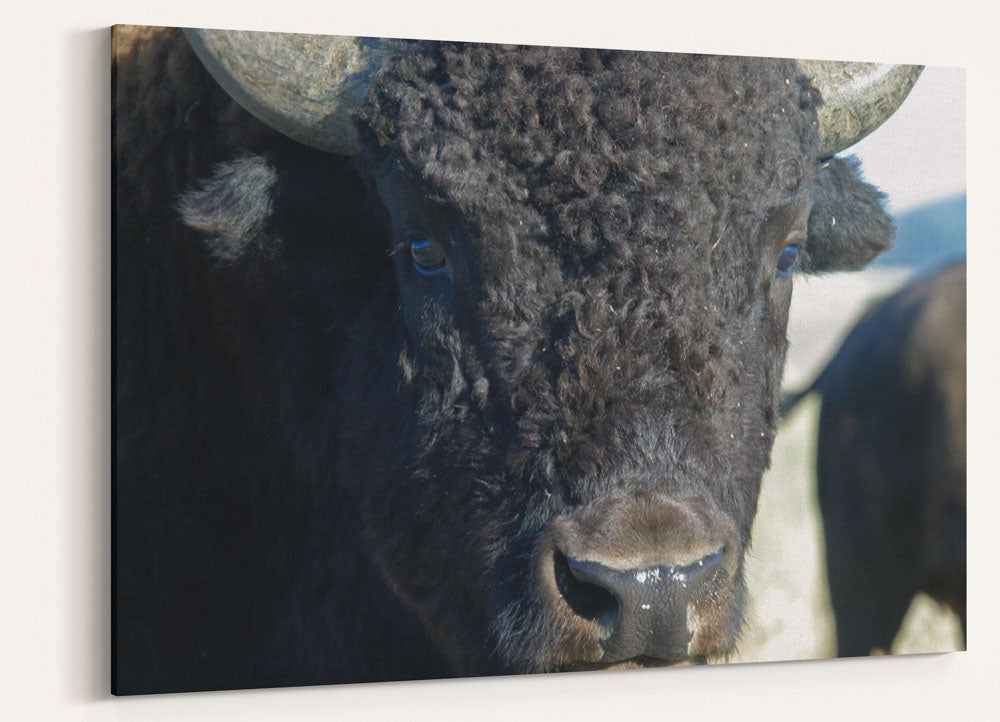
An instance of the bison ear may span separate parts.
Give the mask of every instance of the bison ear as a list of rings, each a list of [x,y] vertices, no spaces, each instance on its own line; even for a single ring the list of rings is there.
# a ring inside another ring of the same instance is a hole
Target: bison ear
[[[223,261],[234,261],[249,255],[270,255],[280,242],[267,234],[267,222],[272,212],[274,188],[278,177],[276,172],[263,157],[250,156],[216,166],[213,175],[202,181],[200,188],[183,193],[178,202],[178,209],[185,224],[209,235],[206,244],[213,256]]]
[[[813,205],[808,222],[807,261],[803,269],[807,272],[850,270],[861,268],[891,245],[894,233],[894,223],[884,208],[885,194],[862,180],[859,173],[859,161],[853,157],[832,159],[822,164],[814,179]]]

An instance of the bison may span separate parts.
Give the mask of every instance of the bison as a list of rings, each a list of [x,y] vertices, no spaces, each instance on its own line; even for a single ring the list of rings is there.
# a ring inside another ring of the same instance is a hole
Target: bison
[[[891,113],[915,78],[914,68],[798,63],[792,60],[123,27],[114,38],[114,691],[118,694],[682,664],[728,654],[738,642],[744,596],[743,557],[776,426],[792,273],[861,267],[889,244],[893,229],[879,191],[861,181],[856,161],[832,156]]]
[[[826,556],[839,656],[865,656],[875,649],[888,651],[914,595],[922,591],[951,607],[965,625],[966,595],[966,265],[960,262],[897,292],[868,311],[849,334],[838,352],[808,389],[784,401],[787,409],[808,393],[819,392],[822,398],[817,445],[817,486],[826,539]]]

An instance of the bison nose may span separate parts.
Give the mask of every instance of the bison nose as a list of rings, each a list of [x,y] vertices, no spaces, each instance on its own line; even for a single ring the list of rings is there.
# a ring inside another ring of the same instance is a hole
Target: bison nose
[[[724,548],[720,547],[692,562],[684,564],[655,564],[622,569],[598,561],[582,559],[556,552],[555,570],[559,591],[576,614],[597,622],[604,631],[600,645],[603,650],[602,662],[611,663],[642,656],[668,660],[681,659],[688,656],[688,645],[694,632],[690,601],[723,558]]]
[[[572,669],[598,664],[679,662],[731,650],[738,624],[742,546],[735,520],[707,494],[687,488],[670,495],[656,491],[617,495],[586,501],[553,518],[540,536],[534,555],[534,586],[550,634],[545,653],[553,668]]]

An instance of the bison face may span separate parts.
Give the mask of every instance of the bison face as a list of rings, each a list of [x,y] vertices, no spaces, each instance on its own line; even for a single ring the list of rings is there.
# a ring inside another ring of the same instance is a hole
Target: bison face
[[[403,339],[401,394],[408,402],[410,424],[391,433],[406,451],[385,448],[384,456],[400,463],[367,474],[367,520],[380,565],[399,593],[418,610],[464,671],[535,671],[629,664],[667,664],[726,653],[738,637],[742,592],[742,558],[772,437],[795,253],[804,251],[811,200],[806,192],[776,206],[755,227],[738,263],[714,270],[733,275],[723,288],[712,282],[712,246],[684,252],[666,245],[651,248],[640,263],[626,265],[612,255],[568,265],[548,239],[522,240],[506,259],[495,252],[496,238],[432,196],[425,185],[393,157],[380,165],[376,185],[388,214]]]
[[[281,408],[298,473],[331,492],[334,515],[359,509],[363,553],[461,673],[500,673],[690,662],[733,650],[741,624],[743,558],[775,429],[792,271],[860,267],[886,246],[892,231],[878,192],[863,183],[850,161],[817,162],[817,92],[792,61],[429,44],[386,56],[356,117],[363,147],[353,163],[371,196],[354,209],[354,225],[322,223],[324,209],[345,199],[296,194],[280,158],[248,164],[271,169],[246,192],[266,199],[228,205],[263,209],[254,229],[292,249],[323,247],[304,285],[295,260],[279,266],[294,299],[287,326],[315,331],[274,363],[287,401]],[[227,225],[211,214],[241,186],[222,169],[213,184],[185,199],[187,223],[212,231]],[[331,257],[338,281],[321,282]]]
[[[396,417],[368,416],[363,397],[335,435],[379,440],[363,464],[352,460],[371,550],[390,586],[417,612],[461,672],[538,671],[698,660],[732,650],[742,621],[742,560],[774,431],[793,264],[864,263],[870,251],[833,248],[829,239],[808,231],[813,208],[840,207],[845,193],[827,193],[814,165],[813,90],[787,65],[723,59],[609,57],[499,52],[475,51],[403,60],[379,79],[361,123],[365,146],[358,161],[386,213],[386,237],[395,277],[378,330],[399,342],[373,348],[382,358],[350,356],[338,378],[366,378],[365,367],[396,368],[379,392]],[[507,84],[517,85],[517,112],[481,105],[458,90],[443,100],[427,78],[454,89],[471,71],[459,61],[485,65],[477,92],[492,98],[509,98]],[[834,162],[818,173],[842,172],[844,184],[864,198],[857,205],[884,223],[861,237],[877,247],[888,230],[876,193],[859,182],[852,166]],[[767,118],[750,122],[729,111],[730,95],[756,94]],[[645,81],[663,73],[678,80],[666,87]],[[675,105],[667,120],[646,110]]]

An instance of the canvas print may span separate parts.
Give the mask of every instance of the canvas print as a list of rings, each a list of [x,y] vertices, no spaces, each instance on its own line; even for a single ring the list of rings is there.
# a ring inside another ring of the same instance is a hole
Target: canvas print
[[[920,66],[130,26],[113,31],[113,693],[128,694],[648,667],[913,651],[895,644],[916,597],[944,621],[917,622],[917,637],[964,649],[965,569],[965,322],[964,197],[899,215],[850,150],[894,115],[921,76]],[[937,220],[951,246],[926,236]]]

